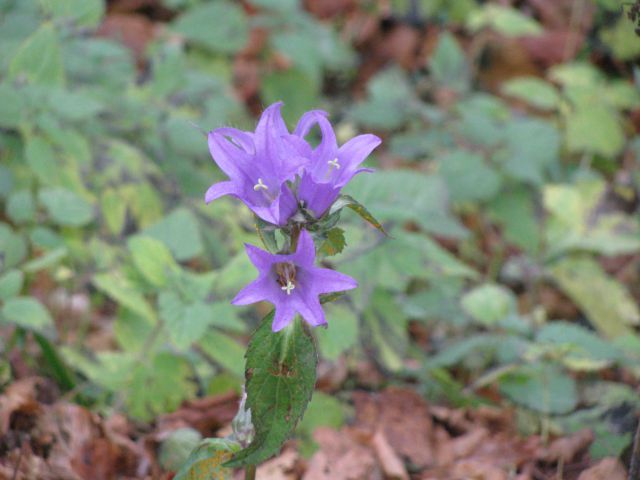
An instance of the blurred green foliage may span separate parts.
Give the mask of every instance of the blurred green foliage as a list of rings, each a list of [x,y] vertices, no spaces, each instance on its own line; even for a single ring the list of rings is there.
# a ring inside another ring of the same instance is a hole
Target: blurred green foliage
[[[242,380],[246,333],[256,324],[253,310],[230,307],[229,300],[254,274],[241,248],[243,242],[258,243],[250,213],[230,199],[204,206],[203,191],[223,176],[211,163],[202,130],[228,125],[251,129],[251,114],[233,90],[233,59],[256,27],[267,31],[261,53],[259,98],[263,105],[282,99],[290,127],[307,108],[329,109],[342,141],[355,131],[374,131],[384,136],[384,150],[370,159],[393,158],[400,167],[357,177],[347,191],[383,222],[391,236],[385,237],[345,211],[345,227],[322,252],[343,271],[359,279],[360,289],[327,307],[330,330],[315,332],[325,360],[371,358],[393,382],[416,378],[425,395],[462,406],[488,401],[478,392],[492,386],[538,426],[550,424],[565,431],[590,426],[598,432],[594,455],[617,454],[629,443],[605,414],[618,405],[640,407],[631,387],[603,380],[600,372],[623,367],[636,381],[640,376],[640,311],[627,286],[604,269],[601,259],[640,253],[639,207],[619,208],[640,189],[640,143],[627,114],[640,106],[640,92],[630,75],[613,76],[589,62],[588,47],[572,62],[551,67],[544,77],[521,76],[504,82],[499,93],[477,89],[477,70],[456,35],[445,31],[420,72],[409,72],[391,64],[368,81],[364,97],[354,101],[347,88],[358,74],[359,54],[339,31],[339,22],[318,21],[295,0],[251,0],[258,12],[250,15],[234,1],[164,0],[176,16],[148,47],[143,69],[123,44],[93,34],[107,11],[102,0],[0,0],[0,315],[2,355],[18,348],[29,364],[99,411],[124,408],[131,416],[148,421],[201,392],[217,391],[219,383],[237,388]],[[417,2],[428,20],[474,35],[489,29],[508,37],[540,33],[540,22],[519,11],[488,2]],[[640,43],[624,18],[607,23],[618,4],[598,1],[597,39],[617,63],[638,58]],[[310,431],[316,425],[340,425],[345,412],[330,399],[316,395],[301,429],[311,450]],[[582,314],[578,319],[550,316],[539,293],[550,286],[566,295]],[[410,324],[429,331],[428,345],[408,334]],[[87,343],[97,332],[109,332],[109,342]],[[391,6],[401,16],[412,3],[399,1]],[[433,100],[445,91],[454,101],[443,104]],[[72,308],[74,298],[86,298],[89,305]],[[276,55],[287,60],[284,69],[270,61]],[[343,88],[329,94],[327,78]],[[26,347],[31,338],[39,351]]]

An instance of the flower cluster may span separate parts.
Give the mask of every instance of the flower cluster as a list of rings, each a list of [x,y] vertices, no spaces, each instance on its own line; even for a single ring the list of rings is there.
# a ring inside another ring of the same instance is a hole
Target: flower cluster
[[[275,332],[283,328],[299,313],[312,326],[325,325],[326,321],[319,300],[319,295],[354,288],[358,285],[352,278],[329,269],[315,267],[315,248],[311,234],[305,228],[305,218],[311,215],[314,220],[322,219],[340,194],[341,189],[357,174],[368,170],[359,166],[380,143],[380,139],[374,135],[359,135],[339,147],[332,127],[324,111],[314,110],[303,115],[293,133],[289,132],[280,113],[281,103],[276,103],[264,110],[254,133],[230,128],[221,128],[211,131],[208,136],[209,149],[214,160],[230,180],[213,184],[206,192],[205,199],[208,203],[222,196],[231,195],[241,200],[262,220],[285,230],[291,237],[288,245],[294,250],[274,254],[246,244],[247,254],[259,273],[258,278],[240,291],[232,303],[240,305],[266,300],[274,304],[276,310],[272,327]],[[321,132],[321,142],[313,148],[305,139],[316,124]],[[307,216],[296,215],[303,209]]]

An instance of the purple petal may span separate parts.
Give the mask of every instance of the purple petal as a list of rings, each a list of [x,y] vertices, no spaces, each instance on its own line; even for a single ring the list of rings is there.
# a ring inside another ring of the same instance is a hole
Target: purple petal
[[[274,151],[274,144],[281,137],[288,134],[287,128],[281,115],[280,109],[283,104],[282,102],[276,102],[263,111],[255,132],[254,139],[256,148],[256,152],[262,152],[270,155],[277,152]]]
[[[245,250],[250,260],[253,264],[258,270],[262,274],[268,272],[273,264],[273,263],[277,261],[277,256],[250,244],[245,244]]]
[[[322,294],[350,290],[355,288],[359,285],[356,280],[349,276],[331,269],[312,267],[307,273],[309,280],[305,279],[305,283],[311,283],[314,289],[317,293]]]
[[[338,151],[337,155],[341,168],[336,171],[337,175],[335,179],[336,186],[343,186],[356,174],[357,168],[366,158],[381,142],[380,138],[371,134],[367,134],[354,137],[342,146]]]
[[[322,176],[328,171],[327,162],[332,160],[336,157],[338,149],[336,137],[332,126],[327,117],[327,113],[319,110],[314,110],[303,115],[300,120],[294,134],[304,138],[315,124],[319,126],[322,136],[321,143],[313,150],[312,163],[313,161],[312,172],[317,179],[322,179]]]
[[[316,218],[320,218],[333,203],[340,193],[340,188],[336,188],[332,183],[324,183],[315,181],[310,174],[306,173],[302,177],[298,189],[298,196],[300,200],[304,202],[305,207],[312,211]]]
[[[213,131],[208,134],[208,144],[211,156],[223,172],[232,178],[237,178],[241,176],[241,165],[249,162],[251,158],[248,153],[236,145],[220,134]]]
[[[207,204],[220,197],[227,195],[239,196],[240,192],[238,186],[234,182],[230,181],[224,181],[213,184],[209,188],[205,194],[205,201]]]
[[[243,149],[249,154],[253,154],[255,151],[253,134],[249,132],[242,131],[238,129],[230,127],[223,127],[215,130],[213,132],[229,138],[237,145]]]
[[[294,309],[291,301],[285,301],[287,302],[282,302],[275,305],[275,312],[274,319],[272,323],[272,331],[277,332],[281,330],[289,324],[294,318],[296,313]]]
[[[295,254],[290,255],[292,261],[297,265],[304,267],[312,267],[315,261],[316,254],[315,251],[315,246],[311,235],[307,230],[302,230],[300,233]]]
[[[316,294],[312,292],[303,292],[298,293],[293,300],[294,306],[306,322],[315,327],[321,325],[326,325],[327,323],[323,309]]]
[[[246,305],[265,300],[269,300],[272,294],[273,288],[271,284],[276,282],[265,276],[260,276],[260,277],[242,288],[231,302],[234,305]]]

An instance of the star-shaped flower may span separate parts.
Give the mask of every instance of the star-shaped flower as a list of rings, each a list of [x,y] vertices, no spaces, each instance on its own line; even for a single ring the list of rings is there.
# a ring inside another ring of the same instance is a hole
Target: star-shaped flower
[[[340,147],[338,146],[335,133],[327,117],[327,113],[319,110],[315,110],[306,113],[302,116],[294,132],[295,135],[302,139],[307,136],[314,125],[318,125],[322,135],[322,139],[318,146],[309,153],[310,161],[305,167],[305,171],[298,192],[298,198],[304,202],[306,207],[314,212],[317,216],[321,216],[339,195],[341,189],[358,173],[372,171],[366,168],[359,168],[362,162],[381,142],[380,138],[371,134],[360,135],[353,138]]]
[[[275,314],[272,326],[274,332],[281,330],[291,322],[298,312],[310,326],[326,325],[325,315],[319,300],[320,294],[349,290],[357,287],[357,282],[351,277],[330,269],[316,267],[314,264],[316,255],[313,239],[307,231],[303,230],[300,234],[296,251],[292,254],[284,255],[271,254],[252,245],[245,245],[247,254],[259,273],[258,278],[243,288],[231,302],[235,305],[245,305],[265,300],[275,305]]]
[[[278,102],[267,108],[263,113],[257,125],[255,133],[241,131],[233,128],[219,128],[209,133],[208,138],[210,152],[214,160],[224,173],[228,176],[229,180],[213,184],[204,195],[207,203],[225,195],[230,195],[240,199],[257,215],[267,222],[278,225],[284,225],[297,208],[297,202],[285,181],[293,179],[303,165],[308,162],[308,158],[300,155],[302,139],[289,133],[281,116],[280,109],[282,103]]]

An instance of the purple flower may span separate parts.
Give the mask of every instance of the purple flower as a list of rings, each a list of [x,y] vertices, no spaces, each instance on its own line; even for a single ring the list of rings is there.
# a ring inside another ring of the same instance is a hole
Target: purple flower
[[[306,113],[301,118],[293,134],[301,138],[306,137],[314,125],[318,125],[322,135],[322,139],[318,146],[308,154],[310,161],[305,167],[305,172],[298,190],[298,198],[318,217],[322,215],[338,196],[341,188],[345,186],[356,174],[372,170],[359,167],[365,159],[382,141],[376,136],[371,134],[360,135],[353,138],[338,148],[336,137],[332,127],[327,118],[327,113],[319,110],[315,110]]]
[[[241,200],[258,216],[269,223],[283,226],[297,209],[297,201],[285,182],[293,179],[308,159],[299,153],[306,153],[302,139],[289,133],[280,113],[281,102],[272,105],[264,111],[258,123],[255,133],[241,131],[233,128],[219,128],[209,133],[208,138],[210,152],[214,160],[224,173],[228,176],[229,180],[213,184],[204,195],[207,203],[225,195],[231,195]]]
[[[281,330],[291,322],[298,312],[310,326],[324,325],[327,323],[319,299],[319,294],[348,290],[356,287],[357,283],[353,278],[333,270],[314,266],[316,254],[312,236],[304,229],[300,234],[296,252],[288,255],[275,255],[251,245],[245,245],[247,254],[259,273],[258,278],[243,288],[231,302],[235,305],[245,305],[265,300],[271,302],[275,307],[275,314],[272,326],[274,332]]]

